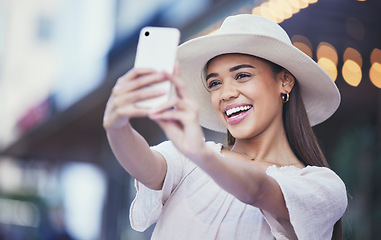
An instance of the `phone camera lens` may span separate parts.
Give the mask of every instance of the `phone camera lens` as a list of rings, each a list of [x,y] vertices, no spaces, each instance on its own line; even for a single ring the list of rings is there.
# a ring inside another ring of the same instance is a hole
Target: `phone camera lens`
[[[150,35],[149,31],[146,31],[145,34],[145,36],[149,37],[148,36]]]

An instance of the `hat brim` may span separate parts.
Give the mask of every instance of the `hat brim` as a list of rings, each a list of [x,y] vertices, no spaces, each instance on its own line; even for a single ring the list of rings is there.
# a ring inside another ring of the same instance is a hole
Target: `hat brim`
[[[204,36],[190,40],[179,46],[178,51],[178,58],[181,76],[189,87],[191,93],[198,102],[200,107],[199,111],[200,123],[203,127],[219,132],[226,132],[226,128],[220,120],[215,112],[210,100],[210,95],[202,81],[204,81],[203,76],[204,67],[210,59],[219,55],[230,53],[239,53],[252,55],[266,59],[283,67],[293,74],[297,80],[300,86],[303,100],[311,126],[317,125],[330,117],[337,109],[340,103],[340,94],[335,84],[329,75],[314,61],[308,56],[292,45],[267,36],[239,33],[241,34],[217,34]]]

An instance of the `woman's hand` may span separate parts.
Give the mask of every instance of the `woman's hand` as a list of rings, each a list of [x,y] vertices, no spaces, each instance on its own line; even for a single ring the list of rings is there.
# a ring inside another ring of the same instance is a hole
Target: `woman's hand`
[[[207,150],[205,144],[204,136],[200,125],[198,121],[198,108],[196,102],[194,102],[183,81],[176,70],[174,75],[167,75],[167,76],[175,87],[177,96],[172,98],[169,102],[161,106],[150,111],[149,118],[157,122],[165,133],[168,139],[172,141],[176,148],[186,156],[193,160],[197,159],[204,153],[203,150]]]
[[[118,80],[112,91],[112,93],[108,101],[105,112],[103,122],[105,129],[118,129],[129,124],[129,119],[137,117],[143,117],[147,116],[149,112],[148,108],[137,107],[135,103],[139,101],[163,95],[166,92],[144,88],[145,87],[151,84],[167,80],[168,76],[163,73],[155,71],[151,69],[132,69],[121,77]]]

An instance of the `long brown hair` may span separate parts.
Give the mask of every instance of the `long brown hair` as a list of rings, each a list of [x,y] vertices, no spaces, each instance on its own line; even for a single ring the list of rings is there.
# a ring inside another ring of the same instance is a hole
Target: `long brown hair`
[[[329,168],[329,165],[325,158],[310,124],[306,110],[304,105],[299,86],[296,80],[292,90],[290,93],[289,101],[283,105],[283,123],[288,141],[292,150],[296,156],[305,166],[309,165]],[[343,236],[341,219],[339,219],[334,226],[332,240],[342,240]],[[264,59],[262,59],[270,64],[273,74],[275,75],[282,71],[284,68],[278,65]],[[230,146],[234,145],[235,139],[228,130],[227,137],[227,144]]]

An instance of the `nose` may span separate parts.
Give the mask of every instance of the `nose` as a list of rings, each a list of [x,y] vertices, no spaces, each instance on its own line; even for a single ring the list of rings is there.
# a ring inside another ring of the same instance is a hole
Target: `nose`
[[[239,92],[235,85],[229,81],[225,81],[221,88],[220,99],[222,101],[227,101],[231,99],[236,98],[239,96]]]

